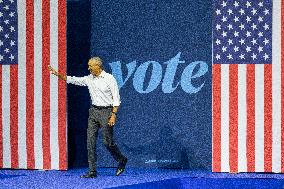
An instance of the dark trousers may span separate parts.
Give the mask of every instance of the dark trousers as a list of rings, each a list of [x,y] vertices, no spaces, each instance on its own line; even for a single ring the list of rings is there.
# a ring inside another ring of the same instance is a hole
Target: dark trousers
[[[89,171],[96,171],[96,163],[97,159],[96,148],[96,141],[98,136],[98,132],[100,128],[102,129],[103,141],[103,143],[107,149],[113,157],[117,162],[121,162],[125,160],[126,158],[127,157],[123,156],[115,143],[113,139],[113,127],[110,127],[108,124],[109,117],[111,116],[112,108],[97,108],[92,106],[89,110],[88,126],[87,133],[87,143],[88,155]]]

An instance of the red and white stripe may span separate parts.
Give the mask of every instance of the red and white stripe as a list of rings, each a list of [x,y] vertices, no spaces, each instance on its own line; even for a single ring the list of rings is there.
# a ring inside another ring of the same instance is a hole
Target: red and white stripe
[[[213,172],[273,172],[277,173],[284,172],[284,73],[284,40],[280,33],[284,34],[284,12],[284,3],[278,0],[273,0],[273,23],[272,52],[273,56],[271,65],[255,65],[249,64],[245,65],[213,64],[213,97],[212,110],[213,114],[212,159],[212,168]]]
[[[58,169],[63,170],[67,169],[67,164],[66,99],[66,84],[55,77],[51,77],[47,67],[49,64],[56,68],[61,72],[66,72],[66,0],[52,0],[48,1],[38,0],[17,0],[18,12],[18,65],[4,65],[0,66],[0,77],[1,81],[0,86],[1,93],[0,100],[0,168],[31,169]]]

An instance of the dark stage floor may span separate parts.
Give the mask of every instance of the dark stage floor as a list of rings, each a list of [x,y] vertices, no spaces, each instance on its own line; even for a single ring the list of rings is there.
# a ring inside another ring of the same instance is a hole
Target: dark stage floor
[[[240,188],[244,189],[249,188],[265,188],[269,189],[278,188],[284,188],[284,174],[267,174],[245,173],[236,174],[220,173],[214,173],[202,171],[179,170],[173,169],[127,168],[125,173],[118,177],[114,176],[115,172],[115,168],[98,168],[98,177],[95,179],[81,179],[80,175],[84,173],[88,168],[77,168],[66,171],[49,171],[27,170],[0,170],[0,188],[19,188],[23,189],[28,188],[40,188],[44,189],[51,188],[105,188],[128,189],[156,188],[167,189],[177,188],[188,189],[224,188]]]

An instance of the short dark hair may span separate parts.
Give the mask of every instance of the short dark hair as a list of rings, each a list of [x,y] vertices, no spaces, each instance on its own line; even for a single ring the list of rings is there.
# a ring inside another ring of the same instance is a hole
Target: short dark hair
[[[88,60],[91,61],[93,60],[98,62],[100,63],[98,63],[101,68],[103,68],[103,62],[101,58],[99,57],[93,57]]]

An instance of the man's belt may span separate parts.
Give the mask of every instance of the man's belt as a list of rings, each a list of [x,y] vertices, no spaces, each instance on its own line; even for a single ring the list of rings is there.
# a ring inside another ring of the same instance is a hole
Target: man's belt
[[[113,107],[111,106],[100,106],[92,105],[93,108],[101,110],[102,109],[108,109]]]

